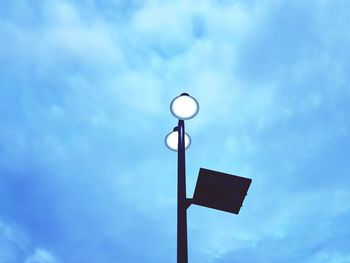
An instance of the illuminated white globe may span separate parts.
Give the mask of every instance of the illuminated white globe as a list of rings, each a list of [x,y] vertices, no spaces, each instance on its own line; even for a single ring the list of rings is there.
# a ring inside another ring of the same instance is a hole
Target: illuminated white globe
[[[165,141],[166,146],[171,150],[176,151],[178,150],[178,131],[173,131],[166,136]],[[190,146],[191,142],[191,140],[190,136],[186,133],[185,134],[184,142],[185,144],[185,149],[186,149]]]
[[[199,105],[197,101],[186,93],[184,93],[179,96],[173,99],[170,105],[170,109],[172,114],[177,118],[181,120],[185,120],[193,118],[198,112],[199,110]]]

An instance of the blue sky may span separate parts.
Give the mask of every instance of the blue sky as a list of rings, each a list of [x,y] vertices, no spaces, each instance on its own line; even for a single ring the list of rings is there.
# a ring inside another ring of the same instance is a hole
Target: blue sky
[[[202,167],[252,178],[253,182],[239,216],[191,205],[188,214],[189,262],[216,263],[290,263],[350,263],[350,196],[349,185],[350,127],[349,122],[350,104],[350,18],[348,14],[350,3],[344,0],[278,1],[254,1],[125,1],[121,0],[81,1],[48,0],[44,1],[1,0],[0,8],[0,263],[43,263],[176,262],[176,154],[164,147],[164,137],[178,123],[169,112],[169,102],[182,92],[188,92],[200,102],[200,112],[195,118],[186,122],[186,128],[193,141],[187,153],[187,194],[192,196],[199,168]]]

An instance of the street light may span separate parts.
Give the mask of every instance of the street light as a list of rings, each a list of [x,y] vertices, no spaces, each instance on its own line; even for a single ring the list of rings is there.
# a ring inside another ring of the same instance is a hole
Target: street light
[[[173,99],[170,105],[170,110],[173,115],[177,118],[181,120],[187,120],[192,118],[197,115],[197,114],[199,110],[199,105],[197,101],[187,93],[183,93],[180,95]]]
[[[171,150],[176,151],[178,150],[178,127],[176,127],[172,130],[174,131],[170,133],[165,137],[165,143],[167,147]],[[190,144],[191,144],[191,140],[190,136],[186,133],[185,134],[184,142],[185,146],[185,149],[189,148]]]
[[[173,99],[170,105],[170,111],[178,120],[178,126],[174,128],[173,132],[167,135],[165,141],[168,148],[177,151],[178,155],[178,192],[177,197],[178,201],[177,214],[177,263],[188,263],[187,240],[187,215],[188,201],[186,197],[186,179],[185,156],[185,149],[189,147],[190,143],[190,137],[185,132],[184,120],[192,119],[199,111],[199,105],[197,101],[187,93],[183,93],[180,95]],[[175,139],[177,134],[177,140]]]
[[[199,109],[199,105],[197,101],[187,93],[182,93],[181,95],[173,99],[170,105],[170,111],[178,120],[178,126],[170,133],[166,136],[165,141],[166,146],[173,151],[177,151],[178,161],[178,192],[177,196],[178,200],[177,213],[177,263],[188,263],[187,238],[187,208],[192,204],[212,208],[231,213],[238,214],[242,205],[252,180],[251,179],[228,174],[202,168],[200,169],[194,195],[191,199],[186,197],[186,178],[185,155],[185,150],[191,145],[191,139],[189,135],[185,133],[185,128],[184,121],[192,118],[197,115]]]

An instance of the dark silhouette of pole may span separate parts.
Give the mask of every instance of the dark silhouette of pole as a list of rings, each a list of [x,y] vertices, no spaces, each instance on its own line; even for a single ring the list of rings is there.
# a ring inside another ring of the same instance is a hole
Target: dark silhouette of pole
[[[186,183],[186,178],[185,155],[185,131],[184,120],[179,120],[178,125],[178,199],[177,222],[177,263],[188,263],[187,233],[187,218]]]

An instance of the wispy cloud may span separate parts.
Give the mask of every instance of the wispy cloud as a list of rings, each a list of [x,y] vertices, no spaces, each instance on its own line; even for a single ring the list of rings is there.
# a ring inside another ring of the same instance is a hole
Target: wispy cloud
[[[253,183],[241,212],[238,217],[193,206],[189,211],[189,248],[191,262],[347,262],[349,241],[348,224],[350,212],[348,190],[349,125],[347,119],[349,111],[349,33],[348,4],[342,1],[319,1],[286,3],[281,1],[208,1],[196,2],[144,1],[70,1],[54,0],[31,3],[20,0],[4,3],[0,11],[0,120],[0,262],[62,262],[175,262],[176,249],[176,156],[164,147],[163,138],[177,124],[168,111],[170,99],[185,91],[196,97],[200,104],[200,114],[185,126],[194,140],[188,152],[188,195],[192,194],[199,166],[253,178]]]

